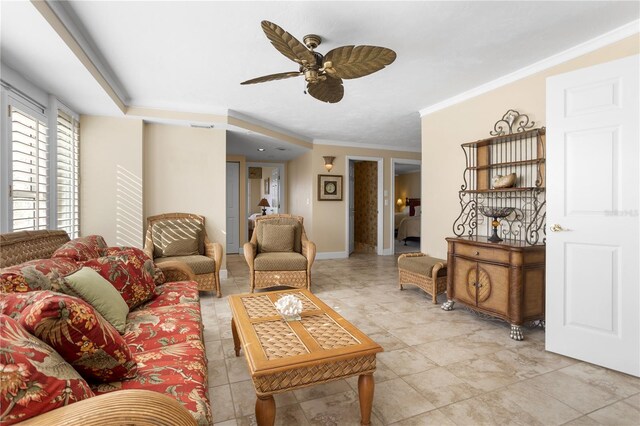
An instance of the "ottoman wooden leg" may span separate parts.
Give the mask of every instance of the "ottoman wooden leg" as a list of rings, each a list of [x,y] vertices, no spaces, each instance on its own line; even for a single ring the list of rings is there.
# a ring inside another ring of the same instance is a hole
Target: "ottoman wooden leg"
[[[275,422],[276,409],[275,402],[273,396],[269,395],[269,396],[262,397],[258,396],[256,402],[255,413],[258,426],[273,426]]]
[[[359,397],[361,416],[361,425],[366,426],[370,425],[371,414],[374,391],[374,379],[372,374],[359,375],[358,384]]]
[[[241,346],[236,326],[235,321],[232,317],[231,321],[231,325],[234,344],[235,355],[239,357]]]

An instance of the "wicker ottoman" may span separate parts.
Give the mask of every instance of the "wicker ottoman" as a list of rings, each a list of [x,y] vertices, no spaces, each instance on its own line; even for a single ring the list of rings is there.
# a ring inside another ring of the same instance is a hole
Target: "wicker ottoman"
[[[430,257],[422,253],[408,253],[400,255],[398,259],[399,279],[399,287],[402,291],[404,284],[417,286],[432,296],[433,303],[437,305],[437,295],[446,292],[447,276],[447,262],[444,260]]]

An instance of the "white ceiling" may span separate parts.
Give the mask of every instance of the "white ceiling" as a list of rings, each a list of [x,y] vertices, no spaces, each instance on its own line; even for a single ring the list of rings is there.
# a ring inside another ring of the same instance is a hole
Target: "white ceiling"
[[[420,149],[419,110],[562,51],[637,19],[640,15],[638,2],[401,2],[290,2],[70,1],[64,8],[104,63],[128,105],[207,113],[231,110],[308,138]],[[44,89],[56,94],[81,113],[113,115],[117,113],[109,100],[68,49],[28,2],[10,3],[2,1],[2,61]],[[257,76],[296,69],[296,65],[277,52],[266,39],[259,25],[262,19],[272,20],[300,39],[307,33],[319,34],[324,40],[317,50],[323,53],[345,44],[375,44],[396,50],[398,58],[390,67],[364,78],[345,81],[345,98],[338,104],[324,104],[303,93],[303,79],[299,78],[241,87],[240,82]]]

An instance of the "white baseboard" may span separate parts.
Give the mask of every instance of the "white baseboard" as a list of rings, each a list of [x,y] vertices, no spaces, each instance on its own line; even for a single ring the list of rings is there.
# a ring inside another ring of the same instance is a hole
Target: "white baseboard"
[[[382,255],[391,255],[395,254],[392,252],[394,251],[392,247],[384,249],[383,248]]]
[[[219,271],[220,279],[227,279],[228,277],[228,273],[227,269],[222,269]]]
[[[347,258],[349,257],[347,252],[345,251],[341,251],[343,252],[318,252],[316,255],[316,260],[341,259]]]

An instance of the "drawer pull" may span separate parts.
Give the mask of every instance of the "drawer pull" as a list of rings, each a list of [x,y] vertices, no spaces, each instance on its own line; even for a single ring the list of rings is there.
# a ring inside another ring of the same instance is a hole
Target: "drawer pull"
[[[477,252],[476,250],[475,255],[479,255],[480,254],[478,250]]]

